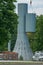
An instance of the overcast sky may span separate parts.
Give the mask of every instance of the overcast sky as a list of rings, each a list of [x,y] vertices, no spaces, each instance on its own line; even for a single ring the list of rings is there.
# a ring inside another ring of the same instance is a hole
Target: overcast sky
[[[43,0],[32,0],[32,6],[30,6],[30,0],[17,0],[17,4],[20,3],[27,3],[28,5],[28,12],[34,12],[38,15],[43,14]],[[16,13],[17,11],[17,6],[16,8]]]

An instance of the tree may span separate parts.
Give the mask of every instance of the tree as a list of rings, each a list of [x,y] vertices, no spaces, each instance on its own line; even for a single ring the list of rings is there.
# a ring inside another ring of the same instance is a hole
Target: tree
[[[39,15],[41,16],[37,16],[36,19],[36,31],[37,32],[28,34],[29,36],[30,44],[33,51],[33,52],[43,50],[43,15]]]
[[[37,23],[35,36],[37,39],[37,49],[38,51],[43,50],[43,15],[39,15],[41,16],[37,16]]]
[[[16,8],[13,2],[16,2],[16,0],[0,0],[0,49],[1,51],[6,50],[7,50],[7,44],[10,38],[11,39],[12,38],[12,34],[14,34],[14,37],[16,35],[17,31],[17,21],[18,17],[16,13],[15,12],[15,8]]]

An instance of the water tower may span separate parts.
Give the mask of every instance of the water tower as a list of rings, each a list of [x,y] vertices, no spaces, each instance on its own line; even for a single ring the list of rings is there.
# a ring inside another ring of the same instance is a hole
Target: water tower
[[[17,38],[15,46],[13,52],[17,52],[19,54],[18,57],[19,59],[21,55],[23,58],[23,60],[27,60],[25,61],[30,60],[28,61],[32,60],[33,53],[32,52],[31,47],[30,49],[30,44],[27,37],[26,32],[35,32],[36,17],[34,16],[37,16],[33,13],[29,13],[27,12],[28,10],[28,5],[25,3],[19,3],[18,6],[18,17],[19,15],[18,21],[18,25],[17,34]]]

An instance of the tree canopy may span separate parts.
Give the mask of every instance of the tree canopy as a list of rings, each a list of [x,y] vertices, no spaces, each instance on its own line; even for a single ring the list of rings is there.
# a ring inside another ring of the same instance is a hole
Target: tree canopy
[[[7,44],[10,38],[11,39],[12,38],[12,34],[14,34],[14,37],[16,35],[17,31],[17,21],[18,17],[16,13],[15,12],[15,8],[16,8],[13,2],[16,2],[16,0],[0,0],[0,50],[7,50]]]
[[[33,51],[33,52],[38,51],[42,50],[41,51],[43,50],[43,15],[39,15],[41,16],[37,16],[36,19],[36,32],[34,33],[30,33],[28,34],[30,42],[31,47]]]

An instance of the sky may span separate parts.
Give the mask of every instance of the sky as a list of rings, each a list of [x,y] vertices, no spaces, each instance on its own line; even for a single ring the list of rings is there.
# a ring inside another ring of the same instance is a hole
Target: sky
[[[32,5],[30,5],[30,0],[17,0],[16,7],[16,13],[18,9],[17,10],[18,3],[27,3],[28,5],[28,13],[34,12],[35,13],[38,15],[43,14],[43,0],[32,0]]]

